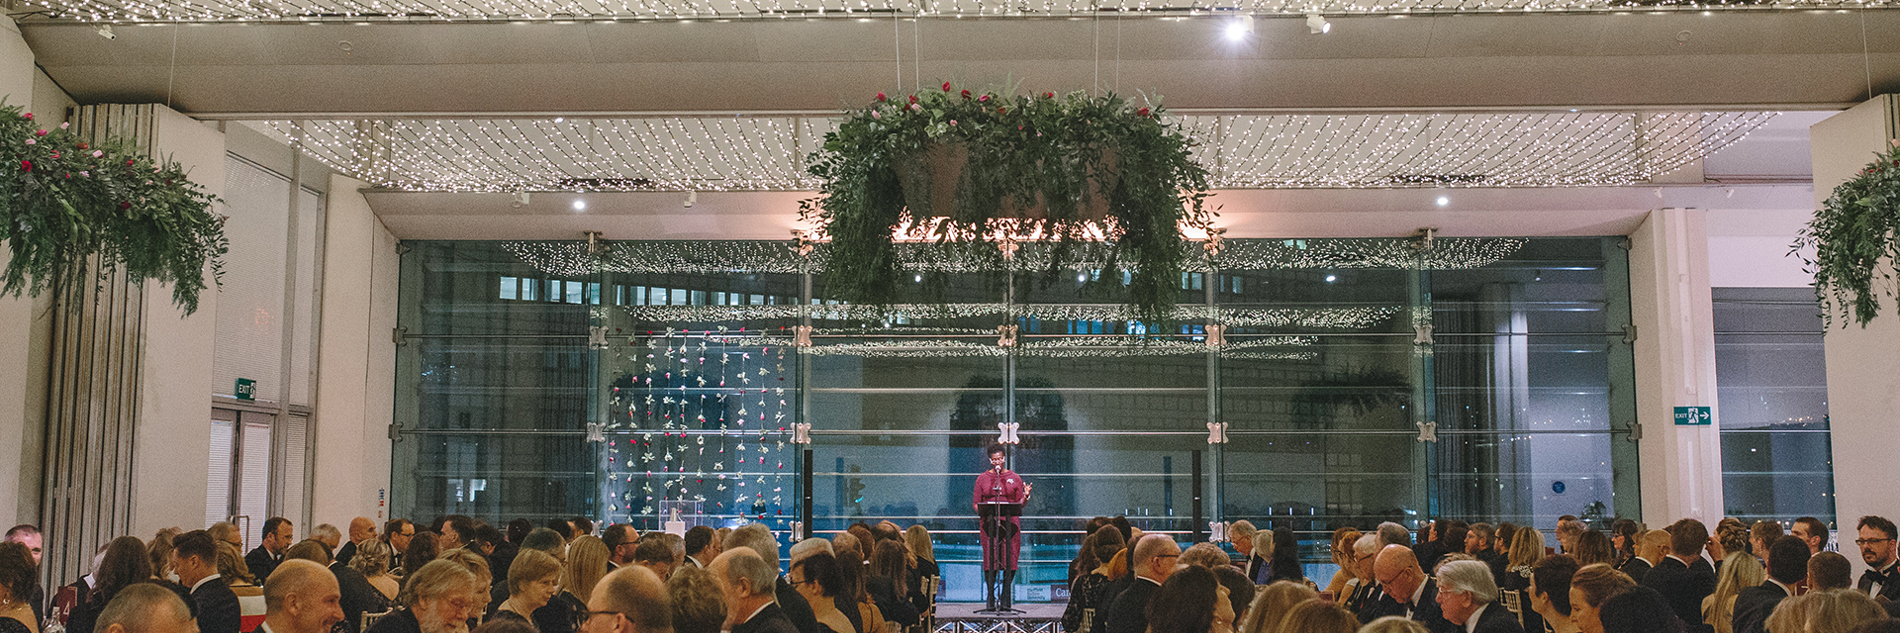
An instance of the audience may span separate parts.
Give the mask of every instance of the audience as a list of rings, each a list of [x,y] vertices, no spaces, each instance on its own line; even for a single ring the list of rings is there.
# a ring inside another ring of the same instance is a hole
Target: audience
[[[1614,553],[1612,544],[1609,538],[1599,531],[1593,530],[1584,530],[1573,540],[1574,552],[1570,552],[1577,560],[1580,566],[1601,563],[1609,564],[1614,566]]]
[[[153,584],[143,583],[127,586],[102,608],[97,619],[97,624],[101,633],[195,633],[197,629],[187,604],[174,592]]]
[[[1353,615],[1337,605],[1322,601],[1307,601],[1294,606],[1286,616],[1282,623],[1281,633],[1354,633],[1357,623]]]
[[[190,597],[195,606],[197,625],[200,633],[241,633],[242,612],[238,597],[217,571],[217,544],[205,530],[196,530],[181,535],[172,541],[173,568],[179,583],[188,588]]]
[[[1378,550],[1383,544],[1377,533],[1362,534],[1353,544],[1353,557],[1352,566],[1357,584],[1342,606],[1357,615],[1362,623],[1368,623],[1377,616],[1373,611],[1384,597],[1383,593],[1375,579],[1374,568]]]
[[[1795,519],[1790,530],[1791,535],[1800,539],[1808,546],[1811,555],[1822,551],[1828,540],[1829,532],[1825,524],[1815,517],[1807,516]]]
[[[1217,580],[1225,590],[1225,594],[1229,603],[1228,608],[1234,616],[1228,619],[1230,625],[1237,623],[1246,614],[1248,607],[1258,592],[1258,587],[1245,577],[1243,572],[1233,566],[1222,566],[1212,570],[1215,574]]]
[[[1670,526],[1670,554],[1659,561],[1646,575],[1641,584],[1658,591],[1676,616],[1684,622],[1700,623],[1702,600],[1714,591],[1716,583],[1713,567],[1701,558],[1701,552],[1711,537],[1704,524],[1694,519],[1683,519]]]
[[[1495,606],[1498,590],[1487,564],[1476,560],[1456,560],[1442,564],[1437,574],[1438,590],[1435,597],[1445,620],[1465,631],[1476,633],[1523,633],[1523,629],[1516,616],[1502,607]]]
[[[1563,553],[1546,557],[1533,566],[1529,587],[1526,591],[1528,606],[1522,615],[1524,628],[1528,631],[1548,630],[1552,633],[1578,633],[1579,628],[1572,619],[1572,608],[1570,600],[1570,589],[1573,577],[1580,567],[1575,558]]]
[[[919,613],[906,598],[909,585],[905,546],[896,540],[876,539],[865,583],[865,590],[877,606],[883,619],[907,627],[919,623]],[[1222,562],[1226,559],[1223,553]]]
[[[1752,524],[1749,531],[1750,551],[1766,565],[1769,545],[1776,539],[1784,535],[1782,525],[1777,521],[1763,519]]]
[[[717,531],[707,526],[695,526],[687,531],[683,539],[683,543],[685,550],[685,563],[695,568],[704,569],[721,551],[720,545],[717,541]]]
[[[1147,633],[1232,633],[1233,614],[1225,587],[1220,584],[1215,574],[1206,568],[1195,566],[1183,566],[1171,574],[1154,593],[1146,606],[1145,618],[1149,624]]]
[[[1900,601],[1900,542],[1895,541],[1900,536],[1893,521],[1877,516],[1862,516],[1857,524],[1858,534],[1856,542],[1863,561],[1868,567],[1856,583],[1856,588],[1862,592],[1892,602]]]
[[[536,611],[547,605],[558,593],[562,570],[560,562],[547,553],[532,549],[521,549],[511,565],[506,581],[508,597],[498,605],[491,617],[516,619],[532,624]]]
[[[1776,633],[1786,631],[1792,633],[1845,633],[1864,623],[1888,619],[1887,613],[1870,597],[1857,591],[1835,589],[1814,591],[1783,601],[1767,619],[1767,629]]]
[[[340,591],[335,577],[322,564],[302,559],[287,559],[278,564],[264,585],[267,616],[256,633],[327,633],[345,617],[340,604]],[[377,633],[405,633],[405,629],[385,629]],[[429,633],[442,633],[442,631],[425,627],[419,630]],[[408,629],[406,633],[414,633],[415,629]]]
[[[1806,580],[1807,562],[1810,556],[1807,544],[1798,537],[1789,535],[1775,538],[1768,546],[1767,580],[1754,587],[1746,588],[1739,591],[1732,610],[1731,632],[1736,633],[1765,633],[1767,619],[1782,601],[1795,594],[1794,587]]]
[[[262,528],[260,544],[244,557],[247,567],[254,578],[263,583],[284,557],[284,551],[294,543],[293,527],[290,521],[282,517],[271,517],[265,521]]]
[[[1807,574],[1809,592],[1852,588],[1851,565],[1844,556],[1836,552],[1821,552],[1809,558]]]
[[[1375,579],[1390,600],[1386,607],[1391,611],[1380,615],[1402,615],[1421,622],[1431,629],[1442,630],[1453,628],[1444,618],[1436,599],[1438,591],[1436,580],[1424,573],[1411,549],[1401,545],[1388,545],[1380,553],[1375,563]]]
[[[728,614],[721,587],[709,569],[701,567],[692,567],[675,573],[665,584],[670,602],[673,633],[720,633]]]
[[[1659,592],[1649,586],[1638,586],[1617,594],[1604,601],[1598,610],[1598,616],[1603,633],[1680,633],[1685,630],[1684,622],[1673,613],[1672,607]]]
[[[1141,537],[1132,548],[1130,565],[1134,580],[1112,599],[1106,610],[1097,614],[1104,619],[1106,633],[1144,633],[1148,628],[1147,612],[1150,600],[1175,570],[1176,560],[1181,552],[1179,545],[1166,535],[1154,534]]]
[[[1740,593],[1746,589],[1758,586],[1765,581],[1765,569],[1754,556],[1743,551],[1737,551],[1727,555],[1723,562],[1715,590],[1704,599],[1701,611],[1702,621],[1710,626],[1717,633],[1734,633],[1733,624],[1736,602]]]
[[[1628,576],[1605,565],[1599,564],[1581,567],[1572,577],[1569,596],[1571,620],[1582,633],[1604,633],[1604,626],[1600,616],[1601,607],[1612,597],[1638,586]]]
[[[390,600],[394,601],[400,588],[400,583],[390,572],[390,564],[391,554],[389,546],[381,540],[370,538],[359,542],[348,566],[364,576],[368,583]]]
[[[788,580],[812,607],[814,614],[822,633],[854,633],[853,624],[838,607],[836,598],[846,591],[845,578],[834,555],[824,551],[810,551],[806,555],[796,556],[791,564]]]
[[[1641,532],[1639,524],[1631,519],[1619,518],[1612,522],[1609,534],[1613,551],[1614,562],[1612,566],[1619,570],[1623,569],[1624,563],[1636,555],[1637,542]]]
[[[1636,538],[1635,555],[1617,568],[1640,584],[1657,562],[1667,555],[1670,547],[1669,533],[1662,530],[1647,530],[1639,533]]]
[[[583,624],[582,633],[671,633],[674,625],[672,617],[673,610],[668,589],[662,581],[648,569],[636,565],[614,571],[602,578],[582,609],[588,616]],[[752,633],[734,626],[733,633]],[[591,529],[591,525],[582,520],[582,526]]]
[[[1414,621],[1406,619],[1400,616],[1386,616],[1369,623],[1359,629],[1358,633],[1431,633],[1422,625]]]
[[[1299,548],[1291,528],[1284,526],[1275,528],[1272,532],[1273,549],[1269,565],[1270,581],[1284,580],[1299,583],[1307,583],[1302,566],[1299,562]]]
[[[736,547],[716,557],[710,569],[721,586],[727,609],[727,620],[731,633],[793,633],[797,630],[782,612],[775,599],[777,568],[768,564],[761,556],[750,548]]]
[[[69,633],[93,633],[101,611],[119,591],[133,584],[148,582],[154,578],[148,553],[142,541],[133,536],[121,536],[109,542],[93,576],[90,589],[69,616],[66,626]]]
[[[1279,581],[1260,589],[1242,618],[1237,633],[1279,633],[1286,617],[1295,606],[1318,599],[1318,593],[1303,584]]]
[[[1228,538],[1241,558],[1243,571],[1249,579],[1258,578],[1261,571],[1269,561],[1264,557],[1257,553],[1254,546],[1255,536],[1259,531],[1251,522],[1244,520],[1234,522],[1228,528]]]
[[[1125,565],[1117,571],[1114,567],[1115,555],[1123,550],[1124,545],[1120,531],[1111,525],[1103,525],[1087,538],[1087,545],[1093,548],[1092,557],[1103,562],[1093,570],[1088,570],[1071,584],[1070,598],[1063,615],[1062,622],[1065,631],[1080,631],[1085,612],[1093,609],[1098,616],[1102,611],[1104,597],[1109,584],[1127,575],[1127,569]]]
[[[0,542],[0,633],[34,633],[38,631],[39,621],[30,605],[37,586],[37,566],[28,547],[18,542]]]

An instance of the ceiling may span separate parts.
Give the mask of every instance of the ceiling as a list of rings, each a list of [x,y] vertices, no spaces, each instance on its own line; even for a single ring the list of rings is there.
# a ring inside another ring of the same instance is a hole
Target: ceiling
[[[1160,95],[1177,111],[1223,109],[1247,111],[1508,109],[1581,107],[1836,108],[1865,99],[1868,93],[1900,90],[1900,10],[1857,11],[1746,10],[1687,13],[1382,16],[1331,17],[1332,33],[1312,36],[1299,18],[1260,18],[1253,35],[1238,43],[1222,39],[1222,18],[1023,19],[977,18],[530,23],[120,25],[113,40],[97,36],[93,24],[24,20],[20,26],[41,67],[79,102],[157,102],[205,118],[274,118],[420,114],[475,115],[833,111],[865,103],[876,92],[949,79],[975,86],[1018,80],[1026,89],[1063,91],[1095,87]]]

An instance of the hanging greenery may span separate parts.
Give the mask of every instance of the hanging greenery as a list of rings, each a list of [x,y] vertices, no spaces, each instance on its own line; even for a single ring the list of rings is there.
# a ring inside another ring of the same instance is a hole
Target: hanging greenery
[[[229,245],[222,233],[223,219],[210,211],[215,198],[189,179],[178,162],[153,160],[126,141],[114,140],[96,148],[80,140],[64,123],[52,130],[39,128],[31,115],[16,106],[0,107],[0,169],[8,174],[0,179],[0,235],[10,251],[0,295],[38,294],[48,288],[76,288],[120,269],[133,281],[153,280],[172,285],[173,303],[189,314],[197,310],[200,291],[206,288],[204,272],[209,265],[214,282],[221,279],[221,258]]]
[[[1091,284],[1125,284],[1128,305],[1145,319],[1165,320],[1180,292],[1180,275],[1193,253],[1183,228],[1208,229],[1215,214],[1204,207],[1209,173],[1190,156],[1190,141],[1177,124],[1166,122],[1159,106],[1138,106],[1114,94],[1093,98],[1084,93],[1017,95],[1012,90],[975,93],[944,83],[940,89],[893,99],[880,92],[871,106],[853,112],[811,157],[810,173],[822,180],[818,196],[801,202],[801,214],[830,245],[822,254],[828,290],[844,301],[875,306],[893,305],[911,274],[898,247],[899,238],[948,244],[999,263],[1025,242],[1048,245],[1045,280],[1079,265],[1087,244],[1105,244],[1108,258],[1087,257],[1096,266],[1129,274],[1097,274]]]
[[[1814,258],[1806,263],[1815,276],[1816,294],[1829,325],[1836,310],[1843,310],[1863,327],[1878,314],[1882,296],[1897,297],[1892,273],[1877,271],[1884,258],[1889,264],[1900,259],[1900,239],[1895,238],[1900,229],[1900,141],[1895,141],[1856,177],[1836,187],[1798,238],[1795,248],[1814,247]],[[1884,288],[1875,289],[1876,278],[1880,279]]]

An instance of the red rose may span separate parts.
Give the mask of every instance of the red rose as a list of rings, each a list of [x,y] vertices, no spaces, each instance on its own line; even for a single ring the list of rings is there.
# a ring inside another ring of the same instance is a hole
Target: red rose
[[[28,112],[23,115],[24,119],[29,121],[34,119],[34,115],[30,112]]]
[[[985,103],[991,99],[990,95],[986,94],[979,97],[978,100],[980,102],[984,102]]]
[[[878,92],[876,96],[876,101],[883,102],[887,100],[886,94],[882,92]]]
[[[51,158],[55,159],[59,159],[60,158],[60,154],[56,151],[51,153]]]
[[[20,165],[21,171],[26,172],[32,171],[32,165],[30,161],[26,160],[21,160]]]
[[[82,150],[90,149],[87,143],[79,143],[77,147]]]
[[[971,92],[966,89],[961,91],[961,97],[967,100],[971,97]]]
[[[1007,113],[1006,112],[1006,108],[999,107],[997,111],[999,115]]]
[[[914,104],[918,102],[918,97],[915,95],[911,95],[908,102]]]
[[[1054,98],[1055,96],[1053,92],[1045,92],[1044,97],[1047,98]]]
[[[1145,117],[1149,116],[1150,112],[1150,109],[1146,107],[1143,107],[1137,110],[1137,114],[1140,116]]]
[[[945,82],[942,86],[943,91],[948,92],[953,88],[950,82]]]
[[[119,208],[123,210],[130,209],[132,205],[129,201],[123,201],[119,204]]]
[[[133,159],[129,159],[124,163],[128,166],[133,166],[135,161]]]

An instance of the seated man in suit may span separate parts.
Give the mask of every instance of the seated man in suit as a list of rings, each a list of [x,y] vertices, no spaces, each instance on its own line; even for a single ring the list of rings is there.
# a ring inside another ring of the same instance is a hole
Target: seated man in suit
[[[245,556],[246,566],[258,583],[263,583],[283,559],[285,550],[294,543],[293,526],[289,520],[281,517],[271,517],[264,522],[260,545]]]
[[[1635,555],[1626,560],[1618,569],[1627,575],[1640,585],[1649,571],[1670,552],[1670,537],[1668,532],[1661,530],[1649,530],[1636,536]]]
[[[321,564],[301,559],[290,559],[281,563],[265,583],[264,590],[267,612],[265,620],[256,633],[328,633],[344,616],[340,606],[340,589],[334,575]]]
[[[638,566],[627,566],[613,571],[603,578],[590,595],[586,606],[587,615],[581,628],[582,633],[655,633],[670,632],[673,627],[673,602],[662,580],[649,570]],[[755,600],[763,598],[770,609],[777,609],[770,603],[773,595],[772,582],[776,569],[771,567],[764,579],[756,578],[757,568],[766,565],[754,554],[755,566],[739,566],[749,580],[764,580],[762,592],[754,595]],[[742,624],[732,626],[733,633],[745,633],[754,629],[745,629]],[[727,568],[718,574],[720,583],[725,585]],[[782,617],[778,620],[786,625],[783,630],[793,630]]]
[[[1745,588],[1738,592],[1733,610],[1731,629],[1734,633],[1762,633],[1766,630],[1765,621],[1781,601],[1793,595],[1793,587],[1806,578],[1809,549],[1806,543],[1798,537],[1784,535],[1773,539],[1768,546],[1768,559],[1767,580],[1757,587]]]
[[[172,591],[160,585],[151,583],[135,583],[117,592],[100,613],[95,623],[95,630],[101,633],[192,633],[198,630],[190,614],[189,607]]]
[[[1711,566],[1701,562],[1701,553],[1711,536],[1705,525],[1694,519],[1682,519],[1668,528],[1671,542],[1670,554],[1655,564],[1640,584],[1656,590],[1670,606],[1679,619],[1688,624],[1691,632],[1702,626],[1701,601],[1715,590],[1716,580]]]
[[[1132,581],[1107,607],[1103,615],[1107,633],[1142,633],[1148,629],[1147,608],[1149,601],[1171,574],[1181,553],[1180,546],[1165,534],[1142,535],[1136,542],[1131,556]]]
[[[1436,582],[1424,573],[1411,549],[1401,545],[1388,545],[1379,554],[1374,566],[1375,580],[1386,594],[1403,607],[1403,612],[1390,615],[1401,615],[1420,624],[1433,633],[1453,633],[1461,629],[1445,619],[1436,600],[1437,592]]]
[[[1524,633],[1516,617],[1502,606],[1495,603],[1498,590],[1487,563],[1471,560],[1460,560],[1443,564],[1437,576],[1438,590],[1435,599],[1447,621],[1470,633]]]
[[[218,545],[205,530],[195,530],[176,537],[173,542],[174,570],[181,584],[190,589],[190,598],[197,604],[198,626],[201,633],[241,633],[241,610],[238,597],[222,579],[216,567]]]
[[[725,552],[713,560],[710,570],[721,587],[727,607],[731,633],[793,633],[797,630],[776,603],[777,568],[769,565],[750,547],[738,547]],[[644,566],[637,565],[617,570],[613,574],[637,574],[643,571],[657,583],[658,576]],[[582,633],[615,633],[584,628]],[[590,610],[597,609],[590,604]]]

